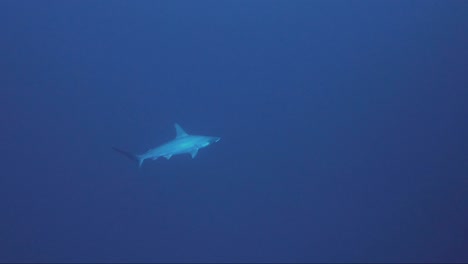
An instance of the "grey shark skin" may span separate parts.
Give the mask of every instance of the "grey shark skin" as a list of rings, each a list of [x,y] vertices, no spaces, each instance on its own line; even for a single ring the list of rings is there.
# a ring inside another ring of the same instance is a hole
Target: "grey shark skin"
[[[176,123],[174,124],[176,131],[176,137],[172,140],[163,144],[158,147],[151,149],[144,153],[139,155],[136,155],[126,151],[113,147],[112,148],[116,151],[137,162],[140,168],[146,159],[150,159],[155,160],[160,157],[164,157],[169,160],[173,155],[184,154],[190,154],[193,159],[197,154],[199,149],[206,147],[220,140],[220,137],[193,135],[186,133],[181,127],[181,126]]]

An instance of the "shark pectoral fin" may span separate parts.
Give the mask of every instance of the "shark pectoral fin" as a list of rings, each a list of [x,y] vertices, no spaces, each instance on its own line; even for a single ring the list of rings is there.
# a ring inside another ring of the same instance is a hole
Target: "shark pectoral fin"
[[[195,158],[196,154],[197,156],[198,150],[199,149],[194,149],[191,153],[191,157],[194,158]]]
[[[168,155],[163,156],[168,160],[172,157],[172,154]]]

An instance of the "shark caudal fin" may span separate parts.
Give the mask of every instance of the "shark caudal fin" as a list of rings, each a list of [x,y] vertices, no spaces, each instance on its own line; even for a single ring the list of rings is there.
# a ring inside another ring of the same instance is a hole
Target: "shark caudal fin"
[[[117,148],[116,147],[112,147],[112,149],[119,153],[120,153],[125,156],[131,160],[132,160],[138,163],[139,167],[141,167],[143,163],[144,159],[145,158],[141,158],[143,157],[131,153]]]

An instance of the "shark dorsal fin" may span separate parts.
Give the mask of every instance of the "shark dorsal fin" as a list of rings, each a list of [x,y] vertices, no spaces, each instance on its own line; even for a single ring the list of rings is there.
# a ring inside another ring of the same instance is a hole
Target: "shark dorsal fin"
[[[188,135],[181,127],[179,124],[175,123],[175,126],[174,124],[176,131],[176,138],[183,137]]]

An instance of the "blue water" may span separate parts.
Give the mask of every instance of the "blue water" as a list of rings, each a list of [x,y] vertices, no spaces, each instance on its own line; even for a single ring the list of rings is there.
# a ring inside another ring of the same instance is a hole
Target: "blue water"
[[[226,1],[7,1],[0,1],[0,261],[17,262],[96,262],[468,262],[468,33],[468,1],[390,1]],[[138,154],[175,137],[173,123],[177,122],[189,133],[222,137],[221,141],[200,151],[194,160],[188,155],[145,162],[142,168],[110,149],[113,145]]]

